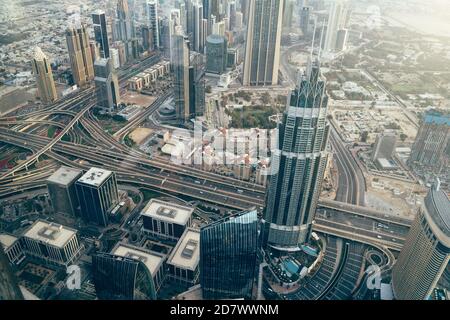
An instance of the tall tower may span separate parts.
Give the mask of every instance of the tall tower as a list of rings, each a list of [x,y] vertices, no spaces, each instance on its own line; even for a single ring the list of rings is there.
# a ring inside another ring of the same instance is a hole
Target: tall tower
[[[190,56],[189,45],[189,41],[187,37],[179,33],[174,35],[173,34],[171,47],[172,57],[172,64],[174,75],[174,97],[177,120],[181,122],[185,122],[189,120],[190,110],[191,109],[189,104],[190,100],[189,85],[189,60]]]
[[[94,33],[95,37],[95,41],[99,44],[100,48],[101,58],[109,58],[110,56],[109,47],[109,43],[107,31],[106,16],[104,11],[97,11],[92,14]]]
[[[203,5],[200,3],[194,3],[193,8],[193,16],[194,28],[193,32],[194,46],[194,51],[196,51],[200,53],[203,53],[204,48],[205,44],[204,39],[204,34],[207,30],[204,30],[203,21]]]
[[[300,78],[299,83],[288,99],[288,104],[282,120],[278,127],[278,148],[272,154],[270,180],[266,200],[266,206],[263,220],[264,226],[264,241],[267,245],[280,250],[296,250],[298,245],[308,241],[311,231],[317,203],[321,189],[322,182],[328,156],[327,145],[329,127],[327,123],[328,97],[325,91],[326,82],[321,75],[319,62],[315,61],[309,65],[305,74]]]
[[[448,265],[450,260],[450,201],[446,193],[440,190],[438,181],[429,192],[425,199],[424,204],[419,210],[410,230],[403,248],[393,269],[392,274],[392,281],[394,294],[397,299],[402,300],[423,300],[428,298]]]
[[[89,38],[85,26],[81,26],[79,29],[69,28],[66,32],[66,38],[71,66],[72,72],[74,79],[75,83],[79,86],[83,86],[94,78],[94,73],[92,56],[90,50],[89,42]]]
[[[160,33],[159,28],[158,7],[158,0],[148,0],[146,6],[147,12],[147,16],[149,23],[149,24],[152,28],[153,32],[153,42],[156,49],[160,49]]]
[[[250,0],[249,15],[249,19],[247,31],[247,37],[244,66],[243,83],[245,86],[274,85],[278,84],[278,77],[282,23],[283,7],[284,0]]]
[[[115,25],[115,29],[114,38],[117,41],[122,41],[125,45],[126,55],[128,60],[132,59],[132,45],[131,41],[134,36],[134,25],[130,13],[128,9],[128,0],[118,0],[117,5]]]
[[[4,252],[2,245],[0,243],[0,300],[24,300],[23,295],[18,285],[17,280],[14,275],[12,271],[7,257]]]
[[[120,89],[117,76],[114,70],[111,59],[105,59],[101,58],[96,61],[94,65],[95,75],[95,85],[97,89],[97,103],[100,108],[109,113],[111,113],[114,109],[120,102]]]
[[[57,94],[50,64],[46,56],[42,51],[40,47],[36,47],[32,63],[32,69],[35,76],[40,99],[44,103],[51,103],[57,100]]]
[[[347,17],[348,11],[347,4],[346,0],[337,0],[332,2],[329,14],[327,29],[324,45],[324,52],[330,52],[335,50],[337,42],[338,30],[345,28]]]
[[[255,275],[258,229],[258,221],[256,209],[252,211],[240,213],[212,223],[202,228],[200,234],[200,281],[204,299],[221,299],[250,298],[251,296]]]

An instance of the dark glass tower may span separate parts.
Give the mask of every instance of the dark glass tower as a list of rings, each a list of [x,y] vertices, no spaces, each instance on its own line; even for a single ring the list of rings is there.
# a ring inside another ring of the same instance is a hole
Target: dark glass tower
[[[95,37],[95,41],[99,44],[101,52],[101,57],[104,58],[110,58],[109,45],[107,30],[107,26],[105,12],[101,11],[98,11],[92,14],[94,33]]]
[[[264,216],[264,243],[279,250],[298,250],[298,245],[307,241],[311,231],[317,203],[320,192],[328,155],[326,148],[327,144],[329,127],[327,123],[327,111],[328,97],[325,91],[326,81],[321,77],[319,62],[310,63],[305,74],[301,77],[297,88],[293,90],[288,100],[288,104],[282,120],[278,127],[278,148],[272,154],[271,173],[266,200],[266,206]]]
[[[106,253],[100,253],[92,256],[93,276],[97,295],[99,299],[108,300],[152,300],[156,299],[156,292],[154,282],[150,273],[144,263],[138,260],[130,258],[122,257]]]
[[[203,292],[204,299],[221,299],[250,298],[252,291],[256,265],[257,239],[258,235],[257,226],[258,221],[256,210],[238,214],[213,223],[202,228],[200,235],[200,281]]]

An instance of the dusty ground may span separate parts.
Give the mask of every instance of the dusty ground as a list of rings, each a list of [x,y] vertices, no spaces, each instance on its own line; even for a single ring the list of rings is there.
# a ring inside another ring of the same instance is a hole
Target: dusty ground
[[[136,104],[145,108],[152,104],[155,100],[156,98],[152,96],[144,95],[134,92],[129,91],[124,95],[121,98],[122,102],[126,104],[130,103],[131,104]]]
[[[139,145],[140,144],[145,141],[146,138],[153,133],[153,130],[148,128],[138,128],[134,130],[129,136],[135,143]]]

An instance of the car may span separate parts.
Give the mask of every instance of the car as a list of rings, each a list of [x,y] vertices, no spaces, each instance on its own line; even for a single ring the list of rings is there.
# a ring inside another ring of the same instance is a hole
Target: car
[[[383,238],[379,235],[377,235],[378,240],[379,239],[381,239]]]

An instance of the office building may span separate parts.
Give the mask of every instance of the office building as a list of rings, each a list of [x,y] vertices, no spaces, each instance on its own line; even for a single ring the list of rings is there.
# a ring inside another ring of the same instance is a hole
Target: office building
[[[426,197],[423,205],[419,210],[409,232],[404,245],[392,271],[392,285],[395,298],[399,300],[423,300],[429,298],[448,265],[450,260],[450,201],[447,194],[440,189],[439,182],[437,182],[428,193]]]
[[[132,45],[131,41],[135,34],[134,28],[134,24],[131,18],[131,14],[128,8],[128,0],[118,0],[117,3],[116,15],[114,23],[115,23],[115,28],[113,33],[113,37],[115,41],[120,41],[124,43],[126,52],[127,60],[132,60]]]
[[[143,223],[142,230],[145,234],[177,241],[182,235],[185,229],[191,225],[193,208],[173,203],[166,202],[156,199],[151,199],[142,211],[141,215]]]
[[[206,35],[205,34],[207,30],[205,28],[204,30],[203,11],[203,5],[200,3],[194,3],[193,8],[193,25],[194,23],[193,37],[194,41],[193,42],[193,50],[200,53],[203,53],[205,45],[205,41],[204,40]]]
[[[197,52],[193,52],[190,56],[189,77],[189,104],[190,108],[189,115],[189,119],[193,119],[197,116],[202,116],[204,112],[205,106],[205,65],[203,61],[203,56]]]
[[[70,61],[71,63],[72,74],[75,82],[79,87],[83,86],[94,78],[94,72],[92,56],[90,50],[89,39],[86,27],[82,25],[79,29],[69,28],[66,32],[66,38]]]
[[[338,52],[343,51],[347,49],[348,31],[347,29],[340,29],[337,31],[336,46],[336,51]]]
[[[304,35],[308,35],[310,30],[309,31],[309,27],[310,17],[311,7],[301,7],[300,16],[300,29],[302,30],[303,34]]]
[[[117,106],[120,102],[120,89],[117,76],[115,72],[110,58],[106,59],[102,58],[96,61],[94,65],[95,80],[95,84],[97,91],[97,106],[105,112],[112,113]]]
[[[225,21],[221,21],[213,23],[212,28],[212,34],[215,35],[225,36],[226,28]]]
[[[154,51],[155,49],[154,40],[153,31],[152,27],[147,26],[143,26],[141,27],[142,39],[143,40],[142,43],[143,49],[148,52]]]
[[[284,1],[283,16],[283,27],[287,28],[291,28],[292,24],[293,15],[294,9],[294,0],[286,0]]]
[[[191,108],[189,104],[190,100],[189,83],[189,74],[190,60],[189,41],[186,36],[179,34],[175,34],[172,38],[171,50],[172,54],[172,60],[171,62],[174,75],[174,100],[177,120],[182,123],[189,121]]]
[[[134,252],[126,251],[126,246],[121,255],[104,253],[98,253],[92,256],[92,262],[93,278],[97,296],[101,300],[154,300],[157,296],[154,280],[150,270],[154,270],[154,266],[159,262],[159,257],[154,257],[145,253],[134,254]]]
[[[4,252],[2,245],[0,245],[0,300],[25,300],[19,286],[17,279],[14,274],[11,267],[7,257]]]
[[[327,145],[329,126],[327,122],[328,100],[325,89],[327,83],[321,74],[319,61],[309,62],[307,70],[300,78],[297,86],[288,97],[288,103],[281,122],[278,126],[278,148],[272,152],[270,180],[266,197],[266,206],[263,219],[264,229],[263,243],[277,250],[299,250],[298,245],[308,241],[312,230],[312,223],[314,218],[328,156]]]
[[[82,175],[82,170],[62,166],[49,177],[46,182],[54,213],[65,214],[74,217],[78,214],[78,207],[79,205],[75,187],[75,183]]]
[[[207,37],[206,46],[206,72],[211,73],[217,74],[221,74],[226,71],[227,65],[228,52],[227,45],[227,41],[225,37],[213,34]]]
[[[120,68],[121,65],[119,51],[117,48],[111,48],[110,50],[111,62],[113,66],[114,69],[116,69]]]
[[[160,30],[159,26],[158,7],[159,7],[158,0],[147,0],[146,7],[148,21],[149,25],[152,29],[153,33],[153,42],[155,49],[159,49],[161,45],[160,40]]]
[[[193,285],[197,282],[199,275],[200,245],[200,233],[197,229],[187,228],[172,251],[168,259],[167,263],[170,277],[179,282],[191,285]]]
[[[236,48],[228,48],[227,53],[227,68],[232,68],[238,64],[238,49]]]
[[[203,227],[200,233],[200,281],[204,299],[236,299],[249,298],[252,296],[252,292],[255,274],[258,230],[258,221],[256,209],[252,211],[240,213],[212,223]]]
[[[20,243],[19,239],[14,236],[8,234],[2,233],[4,234],[0,234],[0,247],[3,247],[4,251],[5,254],[9,261],[11,265],[19,265],[25,258],[24,252]]]
[[[91,40],[89,44],[90,52],[93,63],[98,59],[101,57],[100,49],[100,45],[96,42],[97,41]]]
[[[450,164],[450,113],[437,110],[432,110],[427,112],[426,111],[413,145],[409,162],[412,165],[417,165],[425,168],[429,171],[436,173],[444,172]]]
[[[42,261],[47,264],[52,265],[67,266],[73,264],[76,259],[80,256],[82,247],[79,244],[77,236],[77,231],[73,229],[54,223],[50,223],[43,220],[36,220],[30,228],[25,233],[22,238],[22,245],[26,254]]]
[[[117,183],[115,173],[107,170],[96,168],[91,168],[75,183],[81,215],[84,220],[101,226],[107,226],[109,221],[108,215],[113,208],[118,204],[118,194]]]
[[[394,132],[386,132],[378,135],[375,142],[372,152],[372,161],[376,161],[381,158],[388,159],[392,159],[395,151],[397,138]]]
[[[57,94],[54,81],[51,67],[47,57],[42,51],[40,47],[36,47],[34,53],[32,64],[32,69],[35,76],[39,96],[41,101],[46,104],[54,102],[57,100]]]
[[[243,83],[245,86],[278,85],[278,80],[282,19],[284,0],[250,0],[249,17],[244,66]]]
[[[95,41],[99,44],[101,58],[109,58],[110,56],[109,47],[109,43],[107,29],[107,25],[106,16],[104,11],[97,11],[92,14]]]
[[[332,2],[329,13],[327,28],[324,44],[324,52],[332,52],[336,50],[337,44],[338,30],[345,29],[348,15],[347,0],[337,0]]]

